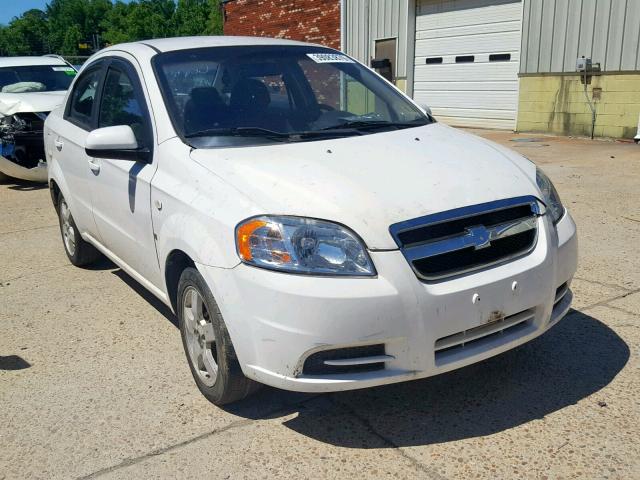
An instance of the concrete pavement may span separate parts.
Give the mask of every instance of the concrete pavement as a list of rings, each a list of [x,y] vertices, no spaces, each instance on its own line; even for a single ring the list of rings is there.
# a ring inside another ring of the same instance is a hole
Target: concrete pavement
[[[0,183],[0,479],[29,478],[319,478],[640,478],[640,240],[640,147],[632,144],[483,131],[477,132],[529,156],[550,175],[580,228],[580,267],[573,284],[575,303],[571,314],[544,336],[522,347],[482,363],[430,379],[366,390],[318,396],[289,393],[266,388],[239,405],[221,409],[210,404],[200,395],[191,378],[172,314],[162,305],[107,260],[87,271],[70,266],[65,256],[48,191],[24,184]]]

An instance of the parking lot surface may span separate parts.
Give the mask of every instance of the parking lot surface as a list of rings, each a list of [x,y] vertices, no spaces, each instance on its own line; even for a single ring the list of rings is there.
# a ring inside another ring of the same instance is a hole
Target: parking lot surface
[[[90,269],[73,268],[64,255],[55,214],[47,188],[9,182],[0,185],[0,479],[29,478],[290,478],[590,478],[640,479],[640,145],[490,131],[476,132],[527,155],[550,175],[579,227],[580,265],[572,286],[575,294],[574,310],[547,334],[524,346],[484,362],[434,378],[366,390],[322,395],[297,394],[266,388],[238,405],[219,409],[203,399],[191,377],[172,313],[107,260]]]

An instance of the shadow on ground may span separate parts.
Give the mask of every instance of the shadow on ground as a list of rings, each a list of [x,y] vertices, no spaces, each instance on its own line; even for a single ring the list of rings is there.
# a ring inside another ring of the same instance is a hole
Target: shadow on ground
[[[32,182],[8,177],[0,181],[0,184],[8,184],[11,186],[7,187],[11,190],[20,191],[32,191],[44,189],[49,188],[47,183]]]
[[[284,405],[295,400],[299,405],[284,410],[286,414],[298,412],[296,417],[283,423],[289,428],[303,435],[328,444],[351,448],[376,448],[425,445],[483,436],[506,430],[545,416],[585,399],[611,382],[628,361],[630,353],[628,346],[618,335],[597,319],[573,309],[567,317],[543,336],[519,348],[475,365],[427,379],[364,390],[323,395],[300,404],[302,396],[268,388],[227,411],[254,419],[263,407],[256,407],[255,403],[273,402]]]
[[[18,355],[10,355],[8,356],[0,356],[0,371],[5,370],[21,370],[26,369],[31,367],[31,364]]]
[[[118,277],[140,296],[145,300],[170,322],[173,325],[178,329],[178,320],[169,307],[152,294],[144,287],[122,270],[117,267],[107,259],[106,261],[112,264],[115,269],[112,273]]]

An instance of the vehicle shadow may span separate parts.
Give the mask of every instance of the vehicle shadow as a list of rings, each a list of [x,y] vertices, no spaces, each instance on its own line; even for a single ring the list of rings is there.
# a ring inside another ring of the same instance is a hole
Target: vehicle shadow
[[[47,183],[43,183],[26,181],[12,178],[8,178],[0,182],[7,185],[9,190],[22,191],[35,191],[49,188]]]
[[[168,307],[124,271],[114,265],[115,270],[112,273],[122,280],[126,284],[160,313],[167,320],[175,327],[178,328],[178,320],[169,307]]]
[[[31,364],[25,360],[21,357],[17,355],[1,356],[0,354],[0,371],[5,370],[5,371],[14,370],[21,370],[26,369],[31,367]]]
[[[612,381],[629,360],[630,348],[616,333],[597,319],[573,309],[566,318],[541,337],[523,346],[475,365],[427,379],[369,389],[323,395],[301,403],[303,396],[273,389],[267,389],[237,405],[225,408],[229,412],[250,418],[260,418],[260,412],[270,411],[263,404],[284,405],[278,416],[298,413],[295,417],[284,422],[285,426],[303,435],[328,444],[350,448],[377,448],[425,445],[488,435],[506,430],[545,416],[576,403],[597,392]],[[256,408],[254,401],[262,405]]]
[[[119,267],[106,257],[103,254],[98,260],[88,265],[81,267],[86,270],[95,271],[99,271],[112,270],[119,269]]]

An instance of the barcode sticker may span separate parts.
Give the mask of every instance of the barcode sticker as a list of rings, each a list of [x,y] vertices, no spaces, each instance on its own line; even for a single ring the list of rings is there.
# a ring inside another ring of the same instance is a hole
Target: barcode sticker
[[[307,56],[317,63],[354,63],[354,61],[345,55],[337,53],[308,53]]]

